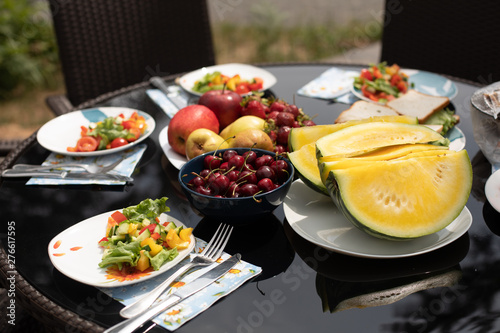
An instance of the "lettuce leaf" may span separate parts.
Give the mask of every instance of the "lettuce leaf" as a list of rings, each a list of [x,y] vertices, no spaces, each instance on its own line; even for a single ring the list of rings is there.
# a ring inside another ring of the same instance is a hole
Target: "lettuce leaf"
[[[138,222],[140,223],[146,218],[152,221],[158,216],[164,212],[168,212],[171,210],[166,205],[166,200],[169,198],[164,197],[154,200],[150,199],[146,199],[141,202],[137,205],[128,207],[123,209],[123,213],[129,221],[134,222]]]
[[[454,113],[453,111],[448,109],[449,108],[445,108],[433,114],[425,123],[425,124],[432,125],[442,125],[443,127],[441,134],[444,135],[458,122],[458,119],[454,117]]]

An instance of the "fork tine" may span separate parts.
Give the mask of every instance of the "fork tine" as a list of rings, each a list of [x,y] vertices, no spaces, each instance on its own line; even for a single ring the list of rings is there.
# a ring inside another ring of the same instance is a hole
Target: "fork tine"
[[[232,227],[225,225],[223,230],[219,236],[217,241],[215,245],[206,253],[206,256],[214,260],[218,259],[217,253],[219,253],[219,257],[222,252],[221,248],[223,249],[225,246],[232,231]]]
[[[203,251],[202,250],[201,255],[204,256],[211,247],[213,244],[213,243],[217,241],[219,230],[226,225],[222,224],[221,223],[213,236],[209,242],[205,247]]]
[[[122,157],[113,163],[102,167],[99,171],[100,173],[104,173],[113,169],[118,165],[124,160],[124,157]]]
[[[225,239],[221,245],[218,252],[213,256],[212,255],[212,259],[218,259],[221,255],[226,245],[229,240],[231,234],[233,230],[233,229],[232,225],[229,229],[228,227],[227,237],[225,234]]]

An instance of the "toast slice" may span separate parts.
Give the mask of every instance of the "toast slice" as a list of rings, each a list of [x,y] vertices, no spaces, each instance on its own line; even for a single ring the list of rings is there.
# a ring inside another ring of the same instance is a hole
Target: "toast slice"
[[[449,97],[427,95],[416,91],[417,90],[409,90],[408,92],[400,97],[388,102],[386,105],[402,115],[417,117],[420,123],[425,123],[430,116],[436,112],[446,107],[450,102]]]
[[[343,123],[347,121],[364,119],[376,116],[397,116],[399,115],[396,111],[389,107],[361,100],[352,104],[350,108],[342,112],[339,116],[335,121],[335,123]]]

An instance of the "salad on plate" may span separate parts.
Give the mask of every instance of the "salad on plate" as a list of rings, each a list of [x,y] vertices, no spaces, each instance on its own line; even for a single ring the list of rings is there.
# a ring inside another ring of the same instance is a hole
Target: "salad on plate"
[[[178,256],[178,251],[189,247],[191,240],[192,228],[185,228],[169,221],[161,223],[159,217],[163,212],[168,212],[169,208],[165,205],[167,197],[154,200],[150,199],[144,200],[137,205],[125,208],[121,211],[116,211],[109,216],[105,236],[98,243],[104,250],[99,267],[104,268],[114,265],[121,271],[126,270],[129,274],[138,271],[142,272],[149,271],[157,271],[165,263],[171,261]]]
[[[246,94],[252,91],[260,91],[263,87],[263,78],[255,77],[250,80],[246,80],[241,78],[240,74],[236,74],[232,76],[225,75],[218,71],[213,72],[205,74],[202,79],[196,81],[192,89],[194,91],[202,94],[208,91],[213,90],[220,90],[227,89],[235,92],[239,94]]]
[[[67,152],[88,152],[116,148],[126,145],[137,140],[145,131],[147,127],[145,118],[134,111],[128,119],[122,113],[115,117],[108,117],[102,121],[96,123],[92,123],[88,126],[81,126],[81,136],[78,140],[75,146],[71,146],[67,148]]]
[[[376,65],[372,65],[368,68],[362,69],[360,75],[354,78],[353,87],[360,91],[363,96],[373,101],[384,104],[406,93],[410,87],[407,75],[401,71],[399,66],[396,63],[388,67],[386,62],[383,62]]]

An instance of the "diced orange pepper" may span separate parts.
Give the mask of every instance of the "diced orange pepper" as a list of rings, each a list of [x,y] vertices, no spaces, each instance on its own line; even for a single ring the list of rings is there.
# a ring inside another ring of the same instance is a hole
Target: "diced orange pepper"
[[[145,250],[141,250],[139,260],[138,260],[136,268],[141,271],[143,271],[150,267],[150,263],[149,259],[145,254]]]
[[[184,228],[180,230],[179,235],[180,239],[184,241],[190,242],[190,238],[193,230],[193,228]]]

